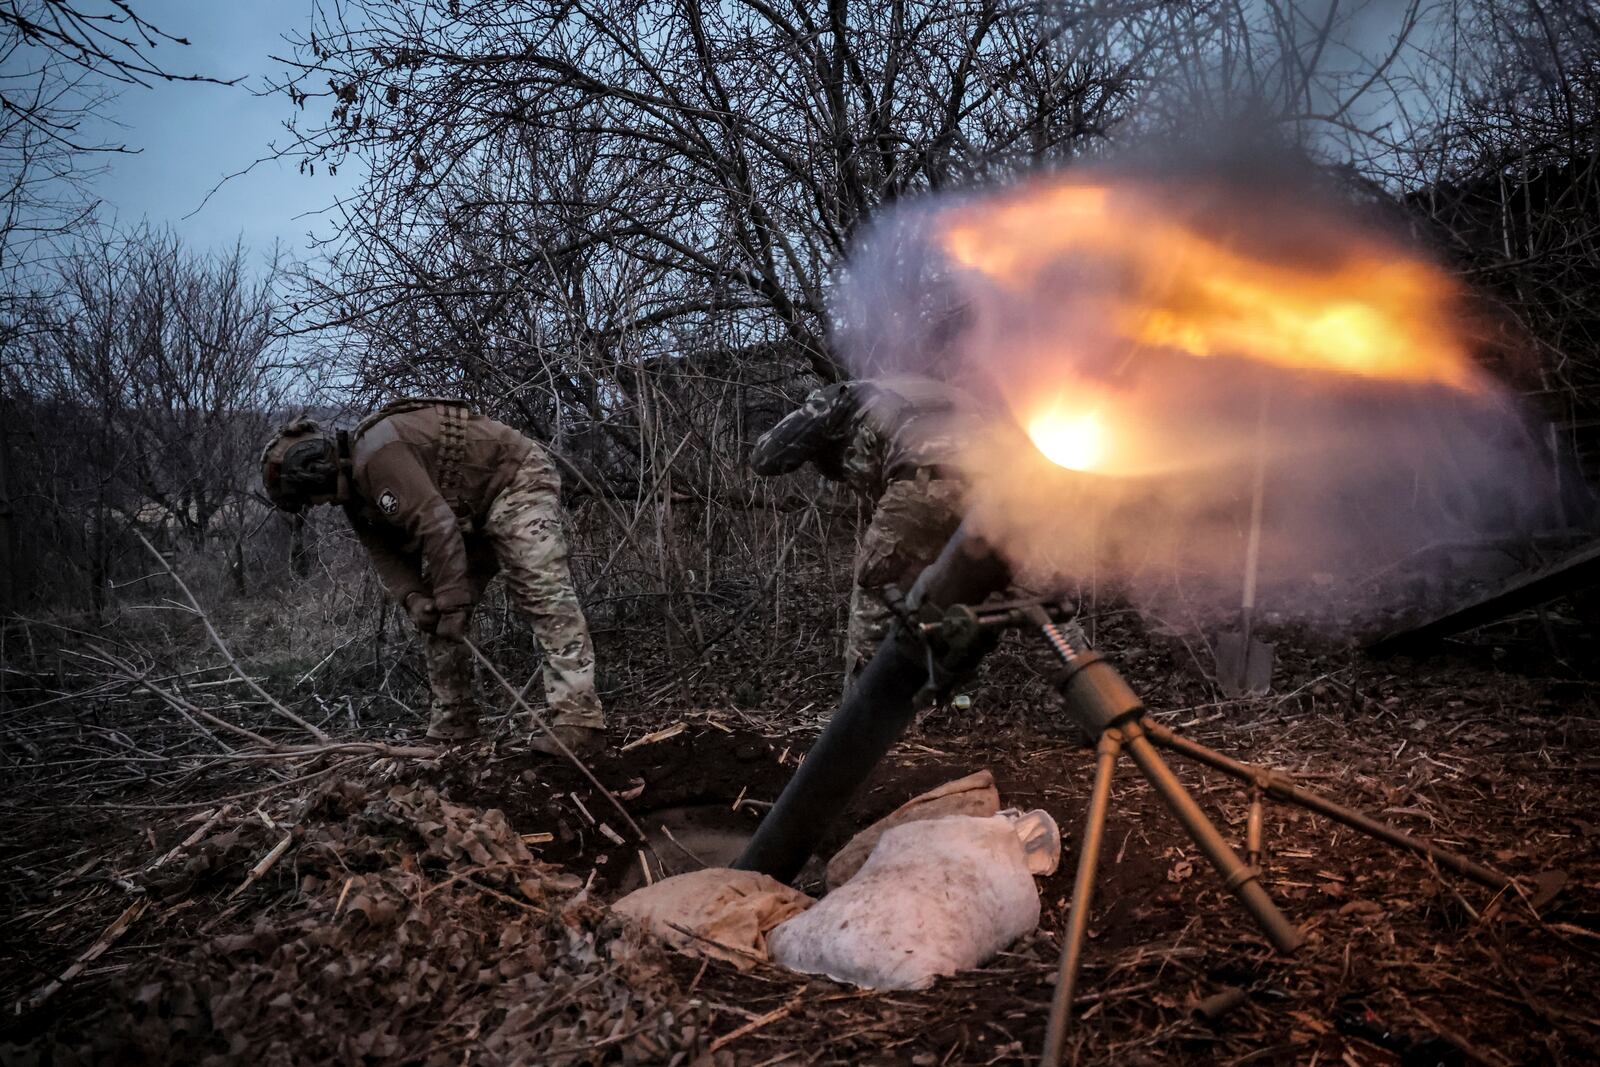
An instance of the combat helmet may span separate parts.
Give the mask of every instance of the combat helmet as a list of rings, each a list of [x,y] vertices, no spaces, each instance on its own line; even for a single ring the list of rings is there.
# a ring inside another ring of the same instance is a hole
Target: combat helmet
[[[335,434],[325,430],[311,418],[300,418],[280,428],[267,443],[261,455],[261,471],[263,487],[275,507],[292,513],[300,511],[319,497],[332,502],[348,500],[348,448],[346,435],[342,430]]]

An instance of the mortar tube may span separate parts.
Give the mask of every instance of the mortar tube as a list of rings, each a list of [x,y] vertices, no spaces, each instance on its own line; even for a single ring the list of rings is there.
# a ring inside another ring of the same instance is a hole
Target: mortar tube
[[[917,695],[929,678],[928,647],[918,634],[896,622],[764,820],[734,868],[759,871],[786,883],[797,876],[825,834],[885,754],[915,717]],[[940,618],[951,605],[977,603],[1011,585],[1010,567],[993,547],[963,524],[918,578],[906,602],[911,611],[924,621]],[[984,654],[980,650],[961,662],[940,664],[943,669],[958,675],[972,669]]]

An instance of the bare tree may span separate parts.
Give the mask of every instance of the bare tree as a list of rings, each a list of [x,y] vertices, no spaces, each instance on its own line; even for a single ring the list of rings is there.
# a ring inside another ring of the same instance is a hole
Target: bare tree
[[[220,534],[235,552],[236,576],[242,582],[242,539],[255,509],[248,508],[258,448],[285,391],[297,383],[273,334],[278,267],[253,272],[241,248],[208,257],[188,252],[170,232],[142,229],[128,235],[84,239],[52,265],[48,285],[28,301],[29,331],[6,369],[4,416],[9,451],[27,458],[10,464],[12,499],[25,501],[17,523],[32,534],[30,554],[82,572],[91,604],[98,609],[122,548],[121,532],[130,525],[200,547]]]
[[[19,284],[18,268],[31,260],[39,243],[71,232],[85,222],[94,206],[84,195],[83,182],[95,172],[95,159],[131,150],[86,129],[91,119],[103,112],[118,86],[148,86],[157,81],[217,81],[207,76],[174,71],[156,60],[154,50],[162,45],[188,45],[188,40],[169,34],[138,14],[130,0],[0,0],[0,268],[10,289]]]
[[[306,310],[323,322],[378,318],[413,300],[434,305],[432,342],[446,354],[479,347],[513,299],[539,299],[561,320],[581,311],[584,348],[708,317],[760,321],[827,379],[840,373],[827,347],[826,277],[861,223],[880,203],[1095,137],[1131,74],[1124,65],[1062,64],[1052,43],[1064,27],[1036,9],[990,1],[961,4],[777,4],[754,0],[732,5],[616,0],[541,8],[501,0],[473,5],[364,1],[319,9],[319,30],[298,43],[302,78],[286,87],[297,102],[330,97],[332,121],[302,130],[301,151],[332,166],[358,151],[368,157],[373,178],[348,226],[339,291]],[[625,302],[601,303],[573,287],[588,276],[626,292]],[[488,300],[467,315],[439,313],[439,301],[459,292]]]

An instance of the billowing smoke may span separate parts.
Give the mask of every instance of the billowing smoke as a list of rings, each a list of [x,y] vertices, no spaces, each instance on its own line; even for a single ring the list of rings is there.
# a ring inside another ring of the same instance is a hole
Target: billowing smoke
[[[970,395],[957,463],[969,481],[969,517],[1038,582],[1117,582],[1148,605],[1175,592],[1210,607],[1237,606],[1255,503],[1259,501],[1260,581],[1287,613],[1360,587],[1365,607],[1380,606],[1403,592],[1369,577],[1438,543],[1517,534],[1549,521],[1553,498],[1549,463],[1508,389],[1491,370],[1488,321],[1452,277],[1393,234],[1397,226],[1284,174],[1102,168],[956,197],[937,198],[890,213],[866,235],[840,279],[835,318],[841,350],[859,376],[925,373]]]

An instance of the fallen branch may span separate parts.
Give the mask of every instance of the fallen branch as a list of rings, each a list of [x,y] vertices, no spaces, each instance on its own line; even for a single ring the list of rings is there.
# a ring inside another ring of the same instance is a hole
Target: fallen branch
[[[256,797],[293,785],[301,784],[321,778],[344,769],[358,762],[358,756],[331,764],[322,769],[239,793],[196,801],[161,804],[127,803],[81,804],[63,804],[56,807],[66,810],[100,810],[115,811],[130,810],[153,811],[173,811],[186,810]],[[224,757],[217,756],[210,759],[220,760]]]
[[[709,1045],[708,1052],[713,1054],[734,1041],[789,1015],[800,1002],[802,998],[798,996],[781,1007],[756,1018],[731,1032],[716,1039]]]
[[[175,859],[184,850],[190,848],[199,843],[214,826],[231,812],[232,808],[230,804],[223,804],[192,833],[180,843],[174,846],[166,853],[154,861],[146,868],[147,872],[156,870]]]
[[[21,1015],[28,1011],[37,1010],[63,987],[112,946],[141,917],[151,904],[150,898],[146,897],[137,901],[124,910],[78,958],[57,978],[46,985],[30,1000],[17,1003],[17,1014]]]
[[[245,880],[226,899],[233,900],[271,870],[286,852],[293,840],[293,834],[285,835],[249,872]]]
[[[274,743],[262,736],[225,720],[181,697],[164,689],[157,683],[165,679],[149,679],[149,670],[141,672],[132,664],[90,641],[88,646],[97,656],[83,656],[107,665],[120,674],[130,683],[130,694],[143,689],[156,696],[186,719],[199,731],[226,751],[233,750],[195,721],[195,715],[223,729],[268,747],[275,747]],[[222,679],[231,685],[236,679]],[[178,680],[186,675],[173,675]]]
[[[686,724],[681,721],[671,726],[645,735],[622,746],[620,751],[626,752],[638,747],[660,742],[682,734],[686,728]]]
[[[254,741],[270,748],[277,747],[273,742],[261,735],[223,719],[173,693],[168,692],[149,680],[135,679],[138,683],[137,688],[142,688],[156,696],[182,715],[189,716],[197,716],[216,726],[249,740]]]
[[[318,727],[291,711],[264,689],[244,670],[212,623],[209,617],[171,563],[138,530],[133,530],[134,535],[160,563],[182,592],[194,612],[198,615],[213,643],[228,662],[237,677],[265,701],[275,712],[311,734],[319,741],[326,742],[331,738]]]
[[[341,741],[324,745],[289,748],[274,746],[263,752],[238,752],[208,757],[217,762],[236,761],[267,761],[308,758],[334,754],[367,755],[391,758],[422,759],[438,759],[442,752],[433,747],[396,745],[373,741]]]

